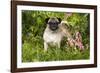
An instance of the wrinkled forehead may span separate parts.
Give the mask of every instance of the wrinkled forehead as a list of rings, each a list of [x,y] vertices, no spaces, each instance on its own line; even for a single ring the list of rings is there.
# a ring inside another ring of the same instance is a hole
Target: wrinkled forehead
[[[48,22],[58,22],[60,21],[56,18],[50,18]]]

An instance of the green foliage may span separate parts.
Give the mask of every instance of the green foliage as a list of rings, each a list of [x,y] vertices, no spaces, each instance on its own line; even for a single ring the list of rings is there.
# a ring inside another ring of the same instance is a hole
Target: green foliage
[[[90,56],[89,51],[89,14],[85,13],[74,13],[69,17],[66,19],[68,22],[70,26],[69,29],[70,27],[70,32],[71,32],[73,36],[73,38],[75,34],[73,34],[77,31],[81,32],[83,40],[83,43],[85,47],[85,50],[82,52],[78,51],[80,50],[78,49],[75,50],[75,46],[74,48],[72,48],[63,43],[61,47],[62,48],[50,47],[49,47],[47,52],[44,52],[43,43],[43,33],[46,27],[45,19],[49,17],[58,17],[62,19],[62,21],[65,17],[64,12],[54,12],[38,11],[29,11],[23,10],[22,13],[22,60],[23,62],[27,62],[44,61],[49,61],[66,60],[74,60],[85,59],[89,59],[89,54]]]

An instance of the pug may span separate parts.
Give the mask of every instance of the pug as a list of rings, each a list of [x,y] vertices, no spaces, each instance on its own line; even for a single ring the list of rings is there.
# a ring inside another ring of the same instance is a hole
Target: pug
[[[60,48],[61,42],[63,38],[63,37],[67,35],[68,36],[70,36],[67,30],[66,32],[66,29],[68,29],[63,26],[64,25],[60,18],[52,17],[53,18],[48,18],[45,20],[47,25],[46,29],[45,30],[43,35],[44,43],[44,51],[47,51],[48,45],[51,44],[54,46],[58,46],[56,47]]]
[[[61,19],[60,18],[52,17],[53,18],[48,18],[45,20],[47,25],[46,29],[45,30],[43,35],[44,43],[44,51],[47,51],[48,45],[51,44],[55,46],[57,45],[58,48],[60,48],[60,44],[62,37],[60,29],[59,31],[59,26],[61,22]]]

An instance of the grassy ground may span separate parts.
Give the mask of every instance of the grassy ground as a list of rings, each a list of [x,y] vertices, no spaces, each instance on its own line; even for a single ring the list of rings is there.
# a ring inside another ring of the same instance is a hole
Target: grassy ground
[[[68,46],[64,44],[63,43],[61,48],[51,47],[49,47],[47,52],[44,52],[43,46],[43,42],[42,38],[34,37],[39,39],[35,40],[32,42],[28,41],[30,42],[25,42],[23,43],[22,52],[22,61],[25,62],[32,62],[47,61],[57,61],[61,60],[59,61],[64,60],[76,60],[85,59],[89,59],[89,49],[85,48],[86,49],[82,52],[78,51],[80,50],[78,49],[75,50],[75,49]],[[36,41],[38,42],[35,42]]]

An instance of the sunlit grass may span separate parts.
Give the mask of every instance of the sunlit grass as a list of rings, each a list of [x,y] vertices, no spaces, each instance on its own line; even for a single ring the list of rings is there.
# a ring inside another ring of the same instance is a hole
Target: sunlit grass
[[[89,49],[85,48],[86,49],[82,52],[81,53],[79,49],[75,49],[67,46],[63,46],[60,48],[52,47],[48,48],[47,52],[44,52],[43,46],[43,42],[41,45],[41,42],[37,44],[35,43],[37,42],[33,43],[25,42],[24,44],[23,42],[23,46],[22,49],[23,47],[22,52],[22,61],[25,62],[32,62],[47,61],[54,61],[69,60],[78,60],[85,59],[89,59]]]

